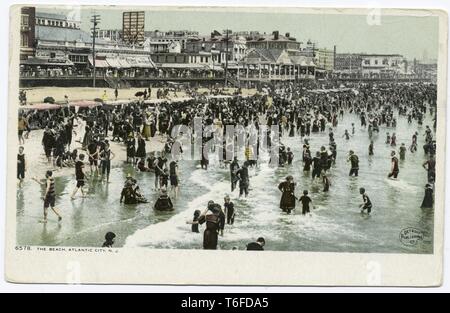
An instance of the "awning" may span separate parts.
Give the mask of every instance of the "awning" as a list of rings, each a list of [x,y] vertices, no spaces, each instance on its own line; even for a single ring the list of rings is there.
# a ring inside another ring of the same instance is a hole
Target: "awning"
[[[118,59],[116,58],[108,58],[110,57],[106,58],[107,63],[111,66],[109,67],[116,68],[120,68],[121,66],[121,65]]]
[[[158,66],[158,67],[163,68],[185,69],[195,69],[208,70],[209,68],[209,66],[205,64],[189,63],[163,63]]]
[[[73,62],[67,59],[48,59],[38,58],[32,57],[34,58],[29,58],[25,60],[21,60],[20,63],[22,65],[38,65],[57,66],[73,66],[74,64]]]
[[[141,57],[127,58],[128,63],[133,66],[131,67],[145,68],[155,68],[155,66],[150,57],[147,57],[143,56]],[[133,63],[131,62],[133,59]]]
[[[124,68],[128,68],[132,67],[128,61],[126,60],[128,59],[123,58],[119,58],[118,61],[120,65],[120,67]]]
[[[211,70],[216,71],[224,71],[224,68],[222,66],[216,65],[212,65],[208,66]],[[228,68],[230,68],[229,65]]]
[[[102,68],[107,68],[111,67],[106,60],[107,59],[96,59],[95,62],[95,67]],[[92,56],[90,56],[88,57],[90,65],[93,65],[93,60]]]

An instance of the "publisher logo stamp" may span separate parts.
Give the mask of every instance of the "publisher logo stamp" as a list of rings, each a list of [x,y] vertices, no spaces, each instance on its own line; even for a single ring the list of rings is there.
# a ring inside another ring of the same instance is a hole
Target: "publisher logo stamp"
[[[402,229],[400,233],[399,238],[402,243],[403,244],[407,246],[415,246],[420,242],[424,240],[424,232],[418,228],[408,227],[409,228]]]

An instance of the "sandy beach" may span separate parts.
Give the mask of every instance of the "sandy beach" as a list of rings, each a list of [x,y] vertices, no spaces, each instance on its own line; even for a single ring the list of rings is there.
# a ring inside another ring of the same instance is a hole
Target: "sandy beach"
[[[107,100],[115,100],[114,92],[115,90],[111,88],[100,88],[78,87],[65,88],[63,87],[37,87],[35,88],[24,88],[27,95],[27,103],[31,104],[44,102],[43,101],[45,97],[50,96],[54,98],[56,102],[60,102],[64,101],[64,95],[68,96],[69,101],[88,100],[93,100],[97,98],[101,98],[106,90]],[[127,89],[118,89],[118,100],[134,100],[139,99],[134,95],[139,91],[143,92],[144,88],[131,88]],[[242,93],[244,96],[248,95],[252,95],[256,93],[256,89],[242,89]],[[169,96],[173,99],[186,97],[186,92],[177,92],[177,97],[174,97],[174,93],[170,92]],[[152,88],[151,93],[151,99],[156,99],[156,96],[158,88]],[[237,90],[234,88],[229,88],[225,90],[227,94],[232,94]],[[209,92],[209,89],[203,88],[198,90],[200,93]]]

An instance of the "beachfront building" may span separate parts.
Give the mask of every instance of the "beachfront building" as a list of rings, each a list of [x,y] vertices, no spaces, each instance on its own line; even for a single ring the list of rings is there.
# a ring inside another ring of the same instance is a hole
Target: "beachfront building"
[[[35,7],[21,7],[20,26],[20,60],[25,60],[29,58],[34,56],[35,52],[34,44],[35,40]]]
[[[422,60],[418,60],[414,59],[412,63],[412,70],[416,78],[424,79],[428,79],[435,82],[437,79],[437,60],[427,60],[429,59]]]
[[[162,31],[157,30],[153,31],[145,32],[146,42],[150,42],[155,46],[159,45],[162,47],[168,47],[169,45],[178,44],[180,48],[180,52],[184,52],[186,50],[186,46],[188,41],[197,39],[200,34],[196,31],[182,30],[172,31],[174,30],[168,31]],[[156,50],[151,52],[157,52]]]
[[[279,31],[274,31],[271,35],[261,34],[256,34],[246,39],[246,44],[248,49],[252,49],[252,48],[256,49],[279,50],[301,50],[301,44],[303,43],[297,41],[296,38],[292,37],[288,32],[284,36],[279,33]]]
[[[116,42],[118,43],[122,41],[122,30],[118,29],[102,29],[97,31],[97,38],[99,38],[106,41]]]
[[[329,77],[334,70],[335,66],[335,50],[332,50],[324,48],[320,48],[315,51],[315,55],[316,63],[317,66],[316,73],[320,78]]]
[[[80,29],[81,24],[80,20],[73,17],[60,14],[50,13],[38,11],[35,17],[35,25],[40,26],[44,26],[62,28],[76,29]]]
[[[282,81],[293,81],[301,79],[314,79],[316,65],[312,57],[306,57],[300,54],[298,50],[276,49],[261,49],[253,48],[249,50],[247,55],[236,70],[236,79],[242,82],[259,82]]]
[[[333,74],[338,77],[343,78],[357,78],[361,77],[362,73],[362,53],[336,53],[334,63],[334,69]]]
[[[404,74],[408,72],[407,63],[403,56],[398,54],[362,54],[362,62],[361,73],[364,78],[395,78],[400,76],[398,75]]]
[[[215,66],[213,61],[212,54],[208,52],[201,51],[197,53],[187,53],[189,52],[181,53],[170,52],[164,53],[152,53],[151,57],[154,62],[158,70],[158,77],[163,78],[215,78],[223,76],[224,69],[221,67]]]
[[[161,42],[159,41],[155,41],[151,38],[147,38],[143,44],[144,50],[148,51],[151,53],[181,53],[182,51],[182,47],[180,43],[181,42],[175,41],[170,42],[168,41]]]
[[[88,76],[92,75],[93,60],[92,45],[92,39],[89,33],[77,28],[69,27],[57,26],[35,25],[36,47],[36,52],[34,57],[21,61],[21,72],[22,76],[47,77],[64,76]],[[118,42],[108,41],[103,39],[97,38],[96,43],[96,67],[98,76],[102,76],[123,77],[121,76],[133,77],[140,72],[148,72],[155,67],[150,58],[150,53],[141,47],[128,46]]]
[[[225,66],[226,63],[232,64],[236,64],[245,58],[247,50],[246,41],[245,37],[230,33],[227,36],[225,31],[221,33],[214,31],[211,35],[189,40],[186,44],[186,52],[192,53],[207,52],[213,54],[213,64]]]

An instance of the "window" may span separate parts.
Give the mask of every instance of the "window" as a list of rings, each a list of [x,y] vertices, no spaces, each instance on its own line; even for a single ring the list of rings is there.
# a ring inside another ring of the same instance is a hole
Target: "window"
[[[21,34],[21,47],[28,47],[28,35],[26,34]]]
[[[22,14],[21,17],[21,25],[24,27],[28,27],[29,25],[29,15],[25,14]]]
[[[364,64],[366,65],[370,65],[370,60],[364,60]]]
[[[378,60],[376,60],[374,61],[375,65],[378,65]]]
[[[203,63],[203,57],[200,57],[200,63]]]
[[[388,59],[384,59],[382,64],[384,65],[388,65],[389,61],[388,63]]]
[[[53,52],[50,53],[50,58],[52,58],[52,59],[56,57],[56,54]]]

